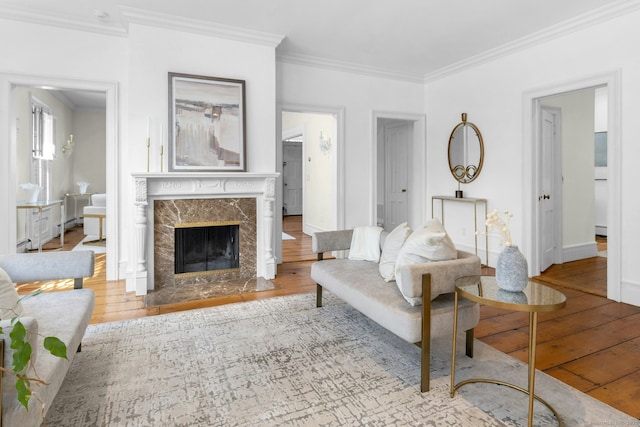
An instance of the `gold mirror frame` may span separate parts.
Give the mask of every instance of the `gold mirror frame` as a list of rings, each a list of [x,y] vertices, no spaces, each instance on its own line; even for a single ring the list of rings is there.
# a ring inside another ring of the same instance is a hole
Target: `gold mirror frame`
[[[455,179],[460,183],[469,183],[476,179],[480,173],[483,165],[484,155],[484,145],[482,136],[480,131],[476,125],[467,121],[467,114],[462,112],[462,122],[456,125],[453,129],[449,138],[448,151],[448,158],[450,170]],[[464,161],[452,161],[452,150],[457,148],[455,145],[466,144],[458,149],[462,151],[468,151],[468,145],[475,141],[465,141],[461,138],[457,139],[458,132],[463,132],[467,126],[474,131],[477,138],[479,157],[477,164],[475,163],[464,164]]]

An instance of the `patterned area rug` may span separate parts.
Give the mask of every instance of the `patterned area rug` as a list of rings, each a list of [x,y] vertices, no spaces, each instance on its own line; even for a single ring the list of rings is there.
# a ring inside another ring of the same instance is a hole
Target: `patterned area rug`
[[[419,348],[396,337],[331,295],[325,295],[325,308],[315,309],[315,294],[304,294],[89,326],[82,345],[47,417],[47,426],[260,426],[284,425],[307,426],[416,426],[509,426],[526,425],[528,399],[525,395],[509,388],[491,384],[472,384],[461,387],[453,399],[449,394],[451,339],[433,340],[431,391],[424,393],[419,392]],[[543,373],[537,373],[536,393],[555,406],[566,426],[635,425],[636,420],[559,382]],[[491,377],[514,382],[522,386],[526,384],[526,365],[476,340],[475,356],[472,360],[461,353],[457,360],[456,380],[474,377]],[[557,425],[555,418],[545,407],[536,403],[534,425]],[[464,349],[461,335],[459,348]]]

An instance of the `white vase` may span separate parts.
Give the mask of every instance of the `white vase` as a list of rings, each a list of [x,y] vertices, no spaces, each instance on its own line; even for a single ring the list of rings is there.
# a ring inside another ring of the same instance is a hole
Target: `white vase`
[[[496,267],[496,281],[499,287],[504,290],[514,292],[519,292],[526,288],[528,281],[528,266],[526,258],[519,250],[517,246],[506,246],[502,252],[498,256]]]

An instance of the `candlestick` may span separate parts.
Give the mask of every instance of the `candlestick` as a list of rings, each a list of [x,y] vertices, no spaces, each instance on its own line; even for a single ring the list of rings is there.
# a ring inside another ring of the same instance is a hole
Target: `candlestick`
[[[163,156],[164,136],[164,127],[162,123],[161,125],[161,129],[160,148],[160,170],[162,173],[163,169]]]
[[[150,158],[150,147],[151,143],[150,141],[150,137],[147,137],[147,173],[149,172]]]

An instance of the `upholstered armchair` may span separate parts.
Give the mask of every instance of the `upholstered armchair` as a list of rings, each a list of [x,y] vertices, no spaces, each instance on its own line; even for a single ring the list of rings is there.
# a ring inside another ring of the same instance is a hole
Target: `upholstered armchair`
[[[106,238],[106,194],[101,193],[91,195],[91,205],[85,206],[83,209],[84,225],[84,234],[90,236],[94,236],[98,239],[101,240]]]

